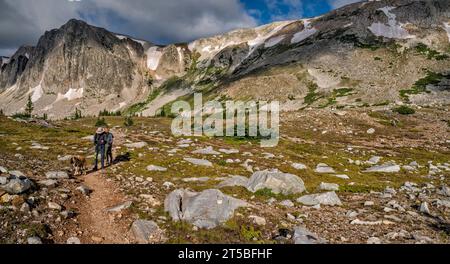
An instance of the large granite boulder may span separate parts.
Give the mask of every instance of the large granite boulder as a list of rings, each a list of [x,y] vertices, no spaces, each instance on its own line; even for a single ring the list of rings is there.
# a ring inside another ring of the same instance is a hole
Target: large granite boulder
[[[165,211],[168,212],[174,221],[186,221],[200,228],[212,229],[218,226],[230,219],[233,215],[235,210],[240,207],[246,207],[250,205],[246,202],[226,195],[215,189],[206,190],[200,193],[190,191],[182,189],[178,189],[168,195],[165,200]]]
[[[286,195],[303,193],[306,189],[303,180],[296,175],[278,172],[263,171],[259,171],[254,173],[247,183],[246,187],[249,191],[254,192],[264,189],[270,189],[273,193],[278,194],[282,194]]]

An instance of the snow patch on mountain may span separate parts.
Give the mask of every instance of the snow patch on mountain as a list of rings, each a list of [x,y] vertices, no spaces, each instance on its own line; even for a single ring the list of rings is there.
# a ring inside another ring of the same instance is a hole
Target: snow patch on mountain
[[[271,38],[265,42],[265,48],[269,48],[274,46],[276,45],[285,39],[285,35],[280,35],[282,36],[276,36],[278,37]]]
[[[31,97],[31,101],[34,103],[38,101],[43,95],[43,90],[41,84],[40,84],[31,90],[32,94]]]
[[[256,47],[262,44],[267,40],[284,28],[287,24],[291,23],[291,21],[287,21],[277,26],[271,31],[267,34],[262,34],[258,33],[258,36],[254,39],[247,42],[249,46],[250,46],[252,50]]]
[[[61,95],[63,94],[59,93],[58,94],[56,101],[60,101],[66,99],[69,101],[80,99],[83,97],[84,90],[83,88],[77,89],[70,88],[66,93],[67,94]]]
[[[152,70],[155,71],[157,68],[159,64],[159,62],[163,54],[162,52],[158,50],[158,47],[152,47],[148,49],[146,53],[147,57],[147,67]]]
[[[397,22],[395,13],[390,12],[396,8],[396,7],[387,6],[379,9],[377,9],[382,11],[388,18],[388,25],[379,22],[375,22],[370,26],[368,28],[375,36],[388,38],[395,39],[408,39],[415,38],[415,35],[410,35],[408,31],[403,28],[403,24]]]
[[[310,37],[316,33],[317,31],[318,30],[313,27],[312,28],[309,20],[304,20],[304,30],[301,31],[296,33],[291,40],[291,44],[299,43],[300,42]]]

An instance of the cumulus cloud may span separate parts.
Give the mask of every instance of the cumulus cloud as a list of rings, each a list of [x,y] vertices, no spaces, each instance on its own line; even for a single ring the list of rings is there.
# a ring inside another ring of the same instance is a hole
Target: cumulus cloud
[[[82,19],[93,25],[104,27],[111,31],[163,44],[177,42],[185,42],[201,37],[222,33],[237,28],[253,27],[257,25],[255,18],[249,14],[239,0],[216,0],[212,1],[196,0],[162,0],[158,1],[132,0],[127,1],[119,0],[83,0],[79,1],[57,0],[41,0],[37,1],[21,0],[0,0],[0,51],[9,51],[23,44],[29,44],[34,45],[39,37],[47,30],[59,27],[72,18]]]

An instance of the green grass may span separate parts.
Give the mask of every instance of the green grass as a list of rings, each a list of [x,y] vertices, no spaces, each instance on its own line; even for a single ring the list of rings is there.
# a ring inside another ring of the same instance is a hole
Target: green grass
[[[450,77],[440,73],[436,73],[431,71],[427,71],[427,75],[423,78],[418,80],[413,86],[411,89],[403,90],[400,91],[400,96],[406,100],[409,100],[409,95],[416,95],[422,93],[429,93],[429,91],[427,91],[427,86],[430,85],[438,85],[441,81],[443,78],[447,78]]]
[[[442,54],[439,52],[430,48],[426,45],[422,43],[419,43],[416,47],[416,51],[420,54],[427,56],[428,59],[431,60],[435,59],[436,60],[445,60],[450,58],[448,55],[444,54]]]
[[[402,115],[411,115],[415,114],[415,110],[414,109],[407,106],[400,106],[400,107],[393,109],[393,111],[398,113]]]
[[[318,87],[316,83],[310,82],[308,85],[309,92],[308,93],[304,99],[304,103],[308,105],[308,106],[312,104],[322,98],[324,96],[317,92]]]

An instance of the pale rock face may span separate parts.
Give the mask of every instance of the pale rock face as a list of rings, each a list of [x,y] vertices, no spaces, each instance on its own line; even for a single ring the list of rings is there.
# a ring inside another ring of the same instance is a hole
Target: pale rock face
[[[369,29],[374,35],[388,38],[397,39],[408,39],[415,38],[415,36],[409,34],[407,30],[403,28],[403,25],[397,22],[395,13],[390,12],[396,8],[388,6],[386,7],[378,9],[382,11],[388,18],[388,25],[381,23],[377,22],[372,24]]]
[[[317,33],[317,29],[316,29],[313,27],[311,27],[310,22],[309,20],[304,20],[304,25],[305,29],[301,31],[296,33],[291,40],[291,43],[294,44],[301,42],[304,40]]]
[[[165,211],[168,212],[174,221],[186,221],[194,225],[199,228],[204,228],[209,229],[214,228],[222,224],[232,217],[236,209],[240,207],[246,207],[250,205],[247,202],[225,195],[218,190],[211,189],[198,193],[180,189],[174,191],[168,195],[165,201]]]
[[[147,67],[152,70],[155,71],[157,68],[159,64],[159,62],[163,53],[160,51],[158,47],[150,47],[152,48],[148,49],[146,53],[147,57]]]
[[[447,35],[450,43],[450,23],[444,23],[443,26],[444,24],[444,28],[447,33]]]

